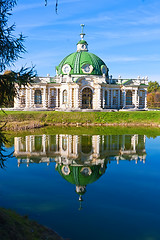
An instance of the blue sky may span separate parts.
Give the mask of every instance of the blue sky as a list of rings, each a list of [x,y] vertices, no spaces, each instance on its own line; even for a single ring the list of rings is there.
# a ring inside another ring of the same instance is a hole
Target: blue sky
[[[10,22],[15,22],[16,26],[16,34],[21,32],[27,37],[25,43],[27,53],[23,55],[23,59],[18,60],[15,65],[16,70],[26,63],[27,66],[36,65],[36,69],[39,76],[45,76],[49,73],[51,76],[55,76],[55,68],[66,55],[76,51],[76,44],[80,39],[81,23],[85,24],[84,30],[86,34],[85,39],[88,43],[89,51],[99,56],[106,64],[110,70],[110,74],[114,77],[121,75],[122,78],[132,78],[148,76],[150,80],[160,82],[160,0],[136,0],[132,1],[128,0],[59,0],[58,14],[55,13],[55,0],[48,0],[48,6],[44,7],[44,0],[19,0],[17,5],[13,10]]]

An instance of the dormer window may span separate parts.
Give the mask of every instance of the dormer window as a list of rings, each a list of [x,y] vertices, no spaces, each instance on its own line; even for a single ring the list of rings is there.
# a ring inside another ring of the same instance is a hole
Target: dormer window
[[[69,74],[71,70],[71,67],[67,64],[65,64],[62,68],[63,73],[65,74]]]
[[[84,64],[82,67],[82,69],[83,73],[87,73],[90,74],[93,70],[93,66],[89,64]]]
[[[84,51],[88,51],[88,45],[86,41],[84,40],[80,40],[77,45],[77,52]]]

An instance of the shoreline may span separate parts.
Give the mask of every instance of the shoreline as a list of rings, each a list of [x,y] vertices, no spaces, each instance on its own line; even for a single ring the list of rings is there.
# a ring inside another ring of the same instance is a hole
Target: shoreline
[[[45,226],[36,222],[37,221],[31,220],[27,217],[29,216],[22,216],[16,212],[12,210],[3,208],[0,208],[0,232],[1,240],[12,239],[23,239],[24,235],[26,239],[41,239],[60,240],[65,240],[61,236],[52,229]]]
[[[4,131],[20,131],[36,129],[48,127],[78,127],[76,128],[85,127],[134,127],[143,127],[141,128],[147,127],[160,128],[160,124],[154,123],[53,123],[49,124],[45,123],[31,123],[33,124],[27,123],[23,123],[18,124],[18,122],[9,122],[11,123],[7,123],[3,128]]]

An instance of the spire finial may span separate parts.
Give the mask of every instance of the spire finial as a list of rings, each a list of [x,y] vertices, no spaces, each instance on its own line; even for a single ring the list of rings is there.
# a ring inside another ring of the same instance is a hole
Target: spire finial
[[[81,36],[82,41],[85,35],[84,31],[83,33],[84,27],[86,25],[82,24],[81,23],[81,27],[82,31],[80,35],[81,35]]]
[[[81,194],[79,198],[80,206],[78,210],[81,210],[82,208],[82,202],[83,200]]]

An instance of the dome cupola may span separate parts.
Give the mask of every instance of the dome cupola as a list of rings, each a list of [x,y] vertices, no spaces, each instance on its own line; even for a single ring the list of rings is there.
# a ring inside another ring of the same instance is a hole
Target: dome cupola
[[[84,39],[85,33],[83,31],[85,25],[83,24],[81,24],[82,30],[81,34],[80,32],[81,39],[77,44],[77,52],[86,51],[88,51],[88,44]]]
[[[98,75],[100,76],[105,75],[107,78],[108,76],[108,72],[109,70],[103,60],[99,58],[99,57],[92,53],[88,52],[88,44],[84,39],[85,33],[83,32],[84,26],[84,24],[81,24],[82,30],[80,34],[81,38],[81,39],[77,44],[77,51],[73,53],[70,54],[64,58],[56,68],[57,75]]]

